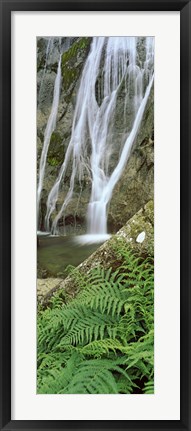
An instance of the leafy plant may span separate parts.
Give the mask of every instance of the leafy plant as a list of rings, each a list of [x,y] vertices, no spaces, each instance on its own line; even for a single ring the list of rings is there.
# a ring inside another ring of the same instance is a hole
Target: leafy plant
[[[65,304],[58,300],[56,296],[52,301],[51,307],[41,312],[38,319],[38,393],[92,394],[115,393],[141,393],[146,394],[154,392],[154,355],[153,351],[154,339],[154,280],[153,261],[152,257],[144,259],[136,256],[122,246],[118,251],[120,256],[119,265],[115,271],[111,268],[105,270],[99,267],[84,275],[74,270],[73,275],[81,288],[76,297]]]

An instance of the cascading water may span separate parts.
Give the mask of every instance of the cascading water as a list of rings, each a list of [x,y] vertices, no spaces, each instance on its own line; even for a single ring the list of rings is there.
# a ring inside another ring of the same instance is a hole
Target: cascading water
[[[138,57],[137,47],[139,38],[133,37],[93,37],[91,48],[84,67],[78,92],[72,128],[71,138],[58,176],[54,185],[49,194],[47,202],[47,211],[45,219],[46,229],[50,230],[50,219],[55,210],[61,184],[64,180],[68,166],[72,161],[72,171],[70,179],[70,185],[64,201],[58,213],[53,220],[51,228],[53,234],[57,233],[57,225],[72,198],[76,179],[81,182],[85,170],[90,171],[92,181],[91,194],[87,212],[88,226],[88,234],[95,235],[107,235],[107,206],[111,199],[114,188],[124,169],[141,123],[154,78],[153,74],[154,52],[154,41],[152,37],[144,38],[145,59],[141,61]],[[112,129],[115,116],[118,95],[122,85],[126,87],[126,95],[124,101],[124,117],[128,106],[132,113],[131,123],[125,135],[121,139],[121,152],[117,163],[112,172],[110,166],[115,147],[115,141],[113,141]]]
[[[54,87],[53,100],[50,114],[45,131],[44,137],[44,141],[40,160],[39,173],[38,185],[37,190],[37,221],[39,224],[39,209],[42,189],[43,185],[45,170],[47,155],[50,142],[51,136],[55,128],[58,110],[59,100],[60,91],[61,75],[61,55],[60,55]]]

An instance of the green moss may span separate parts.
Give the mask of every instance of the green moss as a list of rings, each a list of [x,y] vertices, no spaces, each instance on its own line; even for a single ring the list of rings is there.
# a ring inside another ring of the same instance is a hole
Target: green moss
[[[57,131],[53,132],[51,138],[50,143],[47,160],[49,165],[53,167],[59,166],[63,159],[63,150],[62,143],[63,139],[59,132],[55,132]]]
[[[59,162],[56,157],[48,157],[48,159],[47,160],[49,165],[53,167],[60,165],[59,164]]]
[[[69,67],[65,66],[64,72],[63,73],[64,85],[65,89],[68,89],[73,81],[74,82],[75,82],[78,75],[78,70],[76,69],[72,69]]]
[[[89,47],[90,47],[91,39],[90,37],[82,37],[84,38],[79,38],[70,48],[70,49],[63,54],[62,59],[62,68],[63,86],[66,92],[69,89],[72,83],[75,83],[79,76],[82,67],[83,61],[81,62],[76,66],[76,58],[78,53],[81,53],[82,60],[84,59],[84,55],[85,55]]]
[[[64,64],[69,61],[76,56],[79,51],[83,51],[90,46],[91,38],[89,37],[83,37],[81,38],[80,38],[74,43],[72,45],[66,52],[65,51],[62,57],[62,67],[66,65]]]
[[[55,147],[60,146],[60,145],[62,142],[62,138],[59,133],[55,131],[56,132],[53,132],[51,137],[50,144],[50,145]]]
[[[148,202],[146,206],[146,208],[148,215],[151,220],[154,220],[154,203],[152,200]]]

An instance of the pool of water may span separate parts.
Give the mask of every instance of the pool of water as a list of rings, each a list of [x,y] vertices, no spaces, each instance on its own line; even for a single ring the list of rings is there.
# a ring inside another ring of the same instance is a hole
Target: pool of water
[[[90,243],[80,244],[79,237],[65,236],[61,237],[41,236],[39,239],[39,246],[37,250],[37,254],[38,266],[43,269],[47,271],[49,276],[59,276],[63,277],[67,275],[65,271],[68,265],[78,266],[82,262],[89,256],[104,242],[103,240],[98,243]]]

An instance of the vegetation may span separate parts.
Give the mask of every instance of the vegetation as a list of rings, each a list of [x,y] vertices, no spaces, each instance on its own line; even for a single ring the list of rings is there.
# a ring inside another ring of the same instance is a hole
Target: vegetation
[[[154,283],[153,256],[139,257],[126,249],[122,242],[118,247],[118,257],[110,268],[106,270],[100,267],[92,269],[88,274],[82,274],[77,269],[73,270],[73,275],[79,286],[79,292],[75,298],[64,303],[64,299],[57,294],[53,297],[51,305],[45,310],[39,311],[38,324],[38,393],[57,394],[118,394],[141,393],[146,394],[154,392],[154,371],[153,367],[154,353]]]

